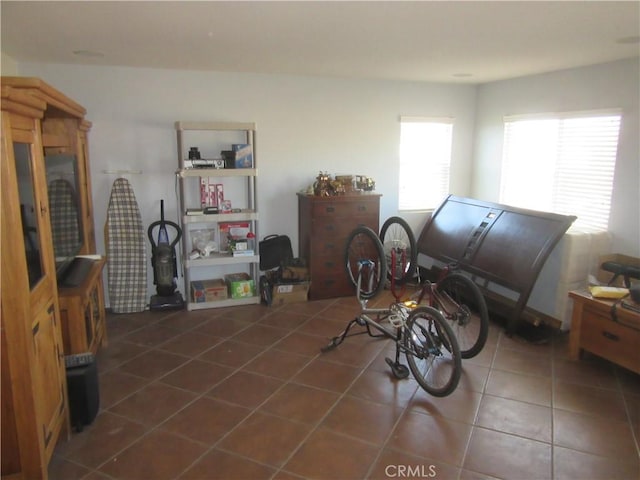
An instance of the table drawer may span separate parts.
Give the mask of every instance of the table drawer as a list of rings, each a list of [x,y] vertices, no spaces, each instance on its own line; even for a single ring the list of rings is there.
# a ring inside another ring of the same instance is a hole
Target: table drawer
[[[600,313],[585,308],[580,335],[580,347],[613,362],[640,373],[640,331],[625,326],[615,322],[611,318]]]

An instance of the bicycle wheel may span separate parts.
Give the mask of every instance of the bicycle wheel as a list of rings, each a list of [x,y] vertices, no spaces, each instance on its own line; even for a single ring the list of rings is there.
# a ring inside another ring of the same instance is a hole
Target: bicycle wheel
[[[478,286],[472,280],[460,273],[453,272],[445,277],[436,286],[434,297],[434,305],[439,309],[454,331],[460,347],[462,358],[472,358],[480,352],[486,343],[489,327],[489,318],[487,306]]]
[[[462,364],[460,350],[454,333],[439,311],[432,307],[424,306],[414,309],[408,316],[403,334],[403,343],[408,364],[416,380],[422,388],[433,396],[442,397],[446,396],[453,392],[457,386],[461,375]]]
[[[382,226],[380,233],[380,238],[383,246],[388,269],[387,275],[390,280],[393,276],[395,282],[401,284],[411,279],[414,275],[417,265],[417,253],[415,237],[410,227],[405,220],[400,217],[395,216],[387,219]],[[395,251],[395,265],[392,264],[392,251]]]
[[[387,268],[382,245],[376,232],[366,226],[359,226],[350,233],[347,239],[345,251],[345,264],[348,277],[357,290],[359,299],[370,299],[377,295],[384,286]]]

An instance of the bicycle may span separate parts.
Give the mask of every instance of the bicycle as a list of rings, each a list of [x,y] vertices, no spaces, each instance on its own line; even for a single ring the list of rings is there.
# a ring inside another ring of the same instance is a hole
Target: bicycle
[[[387,219],[381,228],[380,233],[380,239],[382,243],[387,263],[389,267],[388,274],[389,281],[393,277],[395,283],[400,285],[404,284],[413,278],[417,268],[417,251],[415,238],[410,227],[405,220],[400,217],[395,216]],[[395,261],[391,258],[392,252],[396,252]]]
[[[441,269],[434,283],[426,279],[420,287],[410,298],[420,304],[426,299],[427,304],[438,309],[453,328],[461,350],[462,358],[469,359],[479,354],[487,341],[489,326],[489,316],[485,300],[479,288],[471,279],[460,272],[457,264],[450,264]],[[399,217],[389,217],[381,229],[380,236],[387,261],[391,262],[391,253],[395,253],[395,266],[386,273],[389,280],[403,285],[414,277],[417,271],[417,252],[415,238],[411,229],[405,220]]]
[[[378,294],[384,286],[387,275],[387,262],[382,244],[377,233],[365,226],[360,226],[351,232],[347,240],[345,251],[345,264],[348,276],[356,289],[356,295],[362,310],[346,327],[340,334],[332,338],[329,344],[322,348],[321,352],[327,352],[337,347],[350,335],[366,334],[375,338],[385,337],[394,340],[396,348],[394,359],[389,358],[385,359],[395,377],[400,379],[407,378],[411,372],[419,385],[433,396],[444,397],[453,392],[457,386],[461,375],[461,353],[454,333],[442,315],[436,308],[429,306],[418,306],[411,302],[401,302],[398,295],[389,308],[367,308],[367,302]],[[364,326],[364,331],[350,332],[355,325]],[[405,355],[408,367],[400,363],[400,353]],[[391,252],[392,259],[395,263],[395,253]]]

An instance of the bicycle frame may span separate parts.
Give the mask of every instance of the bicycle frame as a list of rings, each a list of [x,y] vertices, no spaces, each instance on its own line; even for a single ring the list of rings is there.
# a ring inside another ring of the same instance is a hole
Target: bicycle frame
[[[428,305],[439,309],[445,318],[450,319],[454,317],[455,313],[446,308],[446,304],[451,302],[446,302],[442,295],[438,292],[437,287],[440,282],[449,274],[456,269],[456,264],[445,266],[438,275],[435,283],[428,280],[425,282],[420,290],[419,294],[415,300],[419,304],[421,304],[427,292],[429,297]]]
[[[401,293],[395,289],[395,274],[390,275],[392,289],[395,299],[387,308],[368,308],[368,301],[380,292],[380,287],[387,278],[386,265],[377,262],[390,262],[395,265],[397,260],[406,261],[406,254],[393,248],[389,257],[383,254],[383,247],[375,232],[369,229],[355,229],[347,245],[346,255],[348,275],[356,288],[356,296],[361,308],[359,313],[347,325],[338,336],[331,338],[329,344],[321,348],[321,352],[327,352],[342,344],[346,337],[365,333],[372,337],[392,339],[395,344],[395,358],[384,357],[396,379],[405,379],[412,373],[420,386],[429,393],[436,396],[446,396],[456,388],[461,374],[461,355],[455,335],[440,311],[430,306],[419,307],[417,303],[400,301],[400,296],[404,294],[404,282],[399,281]],[[361,240],[355,240],[359,234],[373,240],[376,255],[372,260],[366,252],[353,258],[349,257],[351,241],[357,241],[356,245],[362,245]],[[400,362],[400,354],[406,355],[408,366]],[[350,331],[355,324],[366,328]]]
[[[363,260],[358,263],[357,297],[362,309],[355,319],[349,322],[347,326],[338,336],[334,337],[334,346],[341,344],[348,335],[348,331],[356,324],[366,327],[366,331],[356,333],[353,335],[366,333],[370,336],[376,338],[386,337],[392,339],[396,344],[396,361],[398,363],[400,352],[406,353],[406,348],[402,343],[405,322],[411,308],[398,301],[387,308],[367,308],[368,299],[362,298],[361,293],[362,281],[363,277],[372,281],[368,269],[374,270],[375,264],[370,260]],[[388,320],[395,329],[395,332],[381,323],[383,320]],[[380,334],[376,334],[372,329],[376,330]],[[417,355],[419,352],[412,352]]]

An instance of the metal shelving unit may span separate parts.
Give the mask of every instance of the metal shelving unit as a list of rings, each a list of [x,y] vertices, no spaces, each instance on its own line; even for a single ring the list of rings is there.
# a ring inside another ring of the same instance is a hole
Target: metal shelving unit
[[[181,265],[185,283],[186,306],[188,310],[194,310],[260,303],[259,288],[258,213],[256,194],[257,182],[256,127],[255,123],[220,122],[189,122],[179,121],[174,124],[177,133],[178,167],[176,173],[179,196],[180,219],[183,232],[181,255]],[[248,222],[255,236],[254,255],[235,257],[226,252],[214,253],[204,258],[189,259],[192,248],[192,239],[191,232],[204,228],[216,229],[221,222]],[[253,153],[253,168],[230,168],[226,169],[208,168],[186,168],[185,160],[188,154],[190,134],[202,134],[215,137],[213,144],[229,146],[233,143],[245,143],[251,145]],[[187,209],[201,207],[193,204],[195,195],[189,196],[197,188],[193,179],[202,177],[214,178],[223,184],[245,180],[244,185],[236,188],[234,201],[241,197],[242,208],[231,213],[187,215]],[[191,296],[191,281],[196,280],[223,278],[225,273],[238,273],[247,272],[254,281],[255,295],[250,297],[202,302],[194,302]]]

